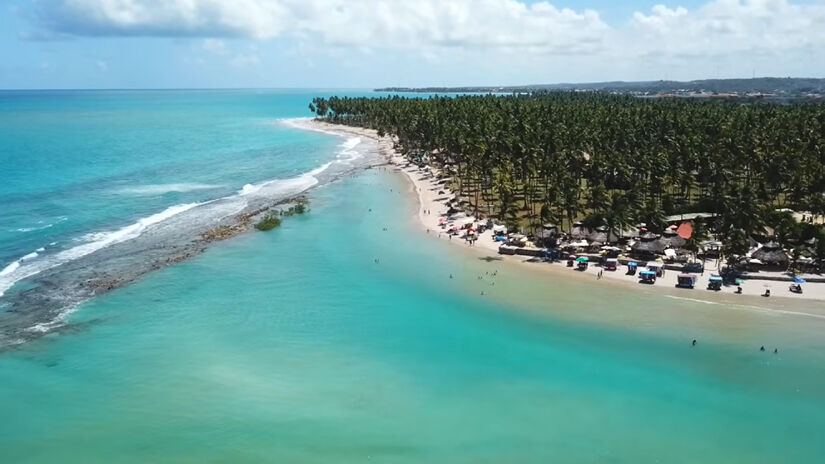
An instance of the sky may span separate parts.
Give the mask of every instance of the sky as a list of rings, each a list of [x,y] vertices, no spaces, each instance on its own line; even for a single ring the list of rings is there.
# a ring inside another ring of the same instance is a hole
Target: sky
[[[391,86],[525,85],[543,83],[723,78],[762,76],[825,77],[825,0],[554,0],[542,1],[520,0],[0,0],[0,89],[113,88],[365,88]]]

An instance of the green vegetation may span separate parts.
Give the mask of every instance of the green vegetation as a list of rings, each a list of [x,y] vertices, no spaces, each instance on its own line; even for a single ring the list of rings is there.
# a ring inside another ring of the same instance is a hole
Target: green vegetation
[[[665,215],[692,212],[714,212],[713,231],[726,243],[729,255],[747,250],[748,238],[767,235],[765,226],[775,227],[773,213],[781,208],[825,214],[825,104],[800,103],[788,105],[693,99],[646,99],[623,95],[555,92],[505,96],[471,96],[420,98],[315,98],[309,108],[330,122],[371,128],[394,137],[397,148],[415,163],[433,163],[452,175],[451,184],[470,209],[506,222],[534,228],[547,221],[569,227],[577,218],[605,225],[614,232],[642,222],[654,231],[663,228]],[[820,226],[785,227],[783,242],[794,243],[823,236]]]
[[[309,212],[309,199],[302,197],[295,200],[295,204],[284,210],[278,210],[272,211],[265,215],[255,226],[255,228],[261,231],[266,231],[271,230],[280,226],[282,221],[282,217],[287,217],[295,215],[300,215]]]
[[[287,210],[279,212],[281,215],[286,216],[300,215],[305,213],[309,211],[309,202],[307,198],[302,197],[297,199],[295,205],[291,206]]]
[[[268,231],[276,228],[281,225],[281,219],[278,213],[272,212],[262,218],[255,226],[256,229],[262,231]]]

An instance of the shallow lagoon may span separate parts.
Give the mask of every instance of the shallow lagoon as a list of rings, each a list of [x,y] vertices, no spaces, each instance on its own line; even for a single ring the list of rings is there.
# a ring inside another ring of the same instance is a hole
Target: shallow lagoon
[[[7,462],[260,462],[602,462],[814,462],[825,450],[820,436],[825,424],[825,369],[821,320],[705,304],[528,272],[507,263],[479,260],[478,256],[427,236],[414,221],[414,203],[401,176],[374,170],[313,191],[310,215],[286,219],[280,228],[267,233],[251,233],[216,246],[195,259],[150,275],[139,282],[84,304],[73,316],[67,332],[52,335],[0,356],[0,447]]]

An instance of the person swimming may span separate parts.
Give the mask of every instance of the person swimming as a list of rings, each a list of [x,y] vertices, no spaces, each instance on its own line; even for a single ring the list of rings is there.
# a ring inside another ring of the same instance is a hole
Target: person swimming
[[[693,339],[692,344],[692,346],[696,346],[697,344],[697,340],[695,339]]]
[[[765,347],[763,346],[761,346],[760,351],[763,352],[765,351]]]

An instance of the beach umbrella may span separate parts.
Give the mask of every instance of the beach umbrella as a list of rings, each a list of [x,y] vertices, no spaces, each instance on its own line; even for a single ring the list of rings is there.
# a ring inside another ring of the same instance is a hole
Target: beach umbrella
[[[678,236],[685,240],[689,240],[691,238],[693,231],[693,225],[689,222],[684,222],[678,227],[677,232]]]
[[[580,257],[575,260],[578,262],[588,262],[589,260],[589,258],[585,257]]]
[[[799,284],[807,282],[804,279],[796,276],[794,278],[794,282]]]
[[[735,285],[743,285],[744,283],[745,282],[741,279],[736,279],[735,283],[737,284]]]

